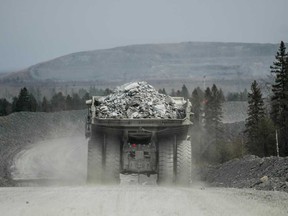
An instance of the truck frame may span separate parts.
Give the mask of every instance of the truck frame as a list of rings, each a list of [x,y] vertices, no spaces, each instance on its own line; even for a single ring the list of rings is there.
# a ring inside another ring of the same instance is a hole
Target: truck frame
[[[160,184],[178,184],[185,185],[191,183],[192,163],[192,151],[189,133],[189,129],[192,124],[191,120],[191,103],[187,100],[181,97],[173,97],[173,101],[184,110],[184,117],[175,119],[115,119],[99,118],[97,114],[97,107],[99,104],[99,96],[93,96],[91,100],[87,100],[88,112],[85,130],[86,137],[88,140],[87,183],[120,183],[120,174],[128,174],[133,173],[150,175],[153,174],[158,174],[157,182]]]

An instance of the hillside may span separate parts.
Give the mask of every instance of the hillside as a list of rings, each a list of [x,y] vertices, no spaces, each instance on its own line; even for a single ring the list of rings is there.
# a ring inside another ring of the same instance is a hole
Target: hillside
[[[11,80],[15,79],[25,81],[45,81],[45,80],[66,82],[73,81],[95,81],[118,82],[125,82],[133,80],[202,80],[205,74],[208,80],[220,80],[251,79],[255,77],[263,77],[269,73],[269,66],[272,64],[278,45],[272,44],[250,44],[246,43],[186,42],[185,43],[167,44],[134,45],[103,50],[89,51],[74,53],[34,65],[24,70],[3,76],[1,80]]]

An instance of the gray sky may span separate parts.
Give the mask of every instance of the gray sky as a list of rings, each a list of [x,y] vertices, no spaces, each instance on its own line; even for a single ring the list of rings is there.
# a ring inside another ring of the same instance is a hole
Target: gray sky
[[[288,0],[101,0],[0,0],[0,70],[13,69],[19,69],[66,54],[81,51],[116,47],[124,45],[154,43],[169,43],[191,41],[249,42],[268,43],[278,43],[282,40],[288,42],[288,25],[287,18]]]

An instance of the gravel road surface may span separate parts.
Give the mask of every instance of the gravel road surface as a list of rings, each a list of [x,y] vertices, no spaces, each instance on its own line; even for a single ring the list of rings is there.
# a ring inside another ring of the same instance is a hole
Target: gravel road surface
[[[236,215],[243,216],[257,215],[266,216],[275,216],[288,216],[288,193],[265,191],[259,191],[244,189],[204,188],[200,187],[188,188],[176,188],[153,186],[101,186],[95,187],[80,186],[76,187],[38,187],[0,188],[0,206],[1,212],[5,212],[5,216],[33,216],[58,215],[64,216],[85,215],[114,216],[112,215],[126,216],[130,215],[137,216],[147,215],[154,216],[173,216],[178,215],[184,216],[188,215],[203,216],[201,215],[226,216]]]

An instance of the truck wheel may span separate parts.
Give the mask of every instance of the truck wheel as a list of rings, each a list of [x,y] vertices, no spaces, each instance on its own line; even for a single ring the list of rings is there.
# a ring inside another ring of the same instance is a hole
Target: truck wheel
[[[158,183],[161,184],[173,184],[174,180],[174,176],[173,159],[173,139],[161,139],[159,143],[159,147],[158,164]]]
[[[106,151],[105,168],[104,179],[104,183],[120,183],[120,142],[118,138],[114,136],[111,136],[107,135],[106,138]]]
[[[87,183],[101,183],[102,179],[102,147],[103,143],[102,139],[99,138],[101,137],[91,137],[88,142],[88,151],[87,170]]]
[[[176,180],[177,184],[183,185],[187,185],[191,182],[192,172],[192,153],[191,142],[186,140],[181,142],[177,145],[177,173]]]

